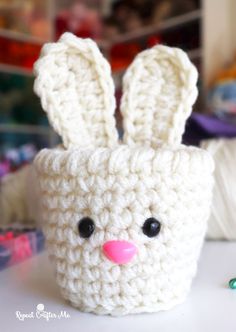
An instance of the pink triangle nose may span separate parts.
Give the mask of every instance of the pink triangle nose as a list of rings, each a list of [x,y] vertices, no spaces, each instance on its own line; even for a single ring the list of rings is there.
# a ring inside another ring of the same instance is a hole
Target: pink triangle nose
[[[137,252],[137,247],[133,244],[129,242],[125,241],[115,240],[111,240],[113,241],[107,241],[103,246],[103,251],[106,257],[113,262],[117,264],[125,264],[131,261],[131,260],[135,255]]]

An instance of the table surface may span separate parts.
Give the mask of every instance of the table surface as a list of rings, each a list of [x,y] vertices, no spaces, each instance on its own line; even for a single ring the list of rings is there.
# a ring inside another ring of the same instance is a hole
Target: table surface
[[[227,284],[230,278],[236,277],[236,243],[218,242],[207,242],[204,246],[200,260],[198,273],[193,283],[192,290],[186,302],[169,311],[152,314],[143,314],[120,317],[100,316],[82,313],[71,307],[61,298],[57,287],[54,282],[53,272],[47,257],[46,253],[34,257],[20,264],[0,272],[0,330],[6,332],[11,331],[24,332],[31,331],[35,332],[50,331],[88,332],[93,331],[110,332],[123,331],[168,332],[172,331],[187,332],[236,332],[236,290],[229,289]],[[68,318],[52,318],[48,321],[43,317],[35,318],[36,307],[39,303],[44,304],[44,310],[57,315],[62,311],[66,311],[71,316]],[[23,322],[16,317],[16,310],[23,314],[34,312],[34,318],[26,318]]]

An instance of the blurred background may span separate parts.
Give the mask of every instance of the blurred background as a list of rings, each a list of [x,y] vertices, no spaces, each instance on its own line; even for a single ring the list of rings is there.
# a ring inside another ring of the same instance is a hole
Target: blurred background
[[[37,97],[33,94],[33,76],[32,67],[39,54],[41,47],[45,42],[54,41],[65,31],[70,31],[81,37],[90,37],[97,41],[102,51],[109,60],[111,65],[116,86],[116,93],[118,104],[121,93],[121,82],[124,71],[137,53],[144,49],[159,43],[180,47],[187,51],[191,59],[197,67],[200,75],[198,84],[200,92],[194,111],[203,114],[214,114],[231,122],[235,122],[236,102],[236,61],[235,56],[236,40],[235,36],[236,26],[234,15],[236,8],[236,1],[232,0],[89,0],[0,0],[0,176],[17,169],[32,159],[38,149],[44,146],[52,146],[57,142],[58,138],[49,127]],[[119,108],[116,115],[121,128]]]

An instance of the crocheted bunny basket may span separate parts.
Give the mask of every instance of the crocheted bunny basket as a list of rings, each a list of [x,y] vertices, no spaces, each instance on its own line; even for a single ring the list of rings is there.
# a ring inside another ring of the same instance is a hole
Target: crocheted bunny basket
[[[50,256],[56,271],[56,280],[64,297],[82,311],[115,315],[166,310],[184,301],[189,290],[195,273],[210,210],[212,185],[213,161],[207,152],[195,147],[187,147],[180,143],[185,124],[197,95],[197,71],[182,50],[158,45],[139,54],[127,70],[124,79],[121,109],[124,121],[124,139],[119,142],[113,115],[115,108],[114,88],[109,65],[91,39],[80,39],[69,33],[64,33],[57,43],[46,44],[42,49],[40,58],[35,65],[36,80],[34,88],[53,128],[62,138],[63,144],[53,149],[43,149],[35,159],[42,198],[44,228]]]

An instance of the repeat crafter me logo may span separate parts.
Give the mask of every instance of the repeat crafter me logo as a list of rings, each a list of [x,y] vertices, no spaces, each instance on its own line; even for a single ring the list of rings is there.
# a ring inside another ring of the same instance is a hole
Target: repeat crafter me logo
[[[46,311],[45,308],[44,304],[41,303],[36,306],[36,309],[37,310],[26,313],[22,313],[21,311],[16,311],[16,318],[21,321],[24,321],[30,319],[40,319],[48,321],[50,320],[57,319],[66,319],[70,318],[70,314],[65,311],[61,311],[57,313],[55,312]]]

